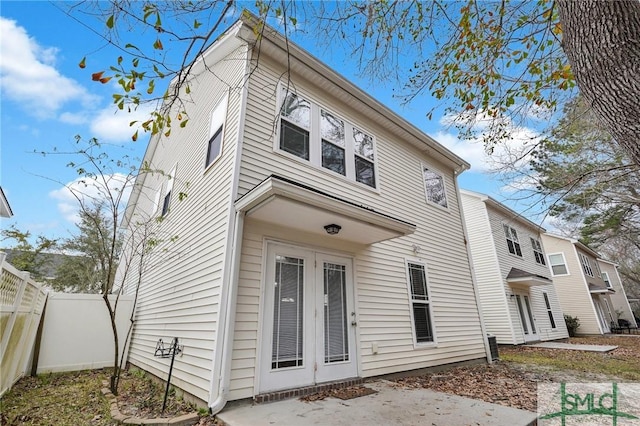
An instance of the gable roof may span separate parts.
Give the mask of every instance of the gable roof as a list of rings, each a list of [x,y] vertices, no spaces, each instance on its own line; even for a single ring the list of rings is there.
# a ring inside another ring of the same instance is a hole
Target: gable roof
[[[0,186],[0,217],[11,218],[9,217],[13,216],[13,212],[6,197],[4,192]]]
[[[597,259],[601,258],[598,253],[586,245],[578,240],[573,238],[565,237],[550,233],[546,232],[545,235],[554,238],[567,241],[571,243],[575,246],[586,252]]]
[[[493,207],[498,210],[507,215],[510,219],[519,221],[525,223],[530,226],[537,230],[538,232],[543,233],[547,230],[544,228],[503,204],[486,194],[481,193],[460,188],[460,194],[470,196],[477,198],[481,201],[488,205]]]

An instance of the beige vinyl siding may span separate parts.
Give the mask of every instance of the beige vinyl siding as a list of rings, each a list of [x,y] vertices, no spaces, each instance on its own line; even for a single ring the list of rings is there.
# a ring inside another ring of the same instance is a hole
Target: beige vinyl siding
[[[563,313],[580,318],[580,326],[577,331],[580,334],[601,334],[597,316],[591,297],[574,245],[571,241],[545,234],[542,237],[546,255],[557,253],[564,253],[569,275],[552,277]]]
[[[174,121],[171,136],[160,140],[153,156],[147,159],[152,167],[168,172],[177,165],[170,210],[162,222],[157,225],[162,242],[149,257],[150,262],[142,278],[129,362],[165,379],[168,372],[168,360],[154,357],[154,349],[160,337],[169,346],[173,337],[178,337],[184,351],[174,364],[172,384],[203,400],[208,402],[213,376],[213,352],[217,331],[220,290],[222,283],[228,235],[229,211],[233,201],[232,178],[236,156],[241,96],[239,86],[244,73],[245,55],[241,50],[237,50],[206,71],[196,69],[195,76],[190,84],[193,105],[186,104],[190,122],[183,129]],[[205,172],[204,166],[210,132],[211,114],[216,106],[226,95],[228,99],[224,130],[222,156]],[[147,178],[135,212],[140,215],[149,214],[153,202],[153,191],[166,177],[156,174]],[[182,202],[178,200],[179,191],[188,195]],[[163,192],[156,216],[162,211]],[[172,237],[177,237],[174,243],[168,240]]]
[[[615,293],[608,295],[611,302],[611,306],[614,311],[618,310],[622,312],[620,318],[625,319],[631,323],[632,325],[636,323],[627,298],[626,293],[617,271],[617,267],[613,263],[602,260],[598,260],[602,272],[607,272],[610,281],[615,291]]]
[[[506,278],[512,268],[518,268],[527,272],[551,278],[550,273],[546,266],[536,263],[530,237],[543,242],[537,229],[518,216],[508,214],[502,209],[495,208],[495,204],[488,204],[472,193],[462,192],[464,215],[466,221],[485,323],[488,332],[495,334],[500,344],[524,344],[523,330],[515,299],[509,296],[515,291],[529,294],[536,332],[539,340],[550,340],[568,337],[560,304],[553,285],[534,286],[528,287],[508,284]],[[516,230],[521,248],[522,258],[511,254],[508,249],[503,223]],[[547,293],[557,328],[552,328],[542,292]]]
[[[495,241],[490,225],[488,213],[485,203],[478,197],[462,192],[461,197],[463,208],[464,218],[466,222],[469,241],[482,309],[483,316],[488,333],[495,335],[498,343],[503,344],[515,344],[516,340],[512,324],[512,314],[508,306],[508,302],[503,275],[500,269],[495,245],[503,242]]]
[[[379,192],[362,185],[275,152],[272,146],[276,113],[276,84],[283,71],[261,56],[261,67],[251,75],[238,196],[244,194],[270,175],[276,174],[416,224],[418,229],[415,234],[366,247],[338,247],[355,257],[356,294],[361,372],[363,377],[485,357],[483,338],[473,290],[453,177],[453,170],[388,134],[385,130],[306,81],[293,76],[296,87],[312,101],[318,103],[376,138],[376,162]],[[253,228],[249,219],[246,224],[244,243],[250,246],[242,253],[240,290],[241,308],[247,320],[237,324],[232,365],[231,399],[250,397],[255,389],[248,379],[256,374],[250,360],[258,346],[253,335],[258,333],[259,289],[263,278],[256,262],[263,260],[257,249],[266,237],[276,235],[285,240],[313,246],[331,247],[330,241],[322,237],[279,231],[273,225]],[[422,252],[417,256],[426,262],[438,347],[414,349],[404,258],[413,257],[412,244],[420,245]],[[422,163],[443,174],[447,192],[448,210],[426,203],[422,177]],[[378,342],[379,353],[374,355],[370,349],[373,342]]]

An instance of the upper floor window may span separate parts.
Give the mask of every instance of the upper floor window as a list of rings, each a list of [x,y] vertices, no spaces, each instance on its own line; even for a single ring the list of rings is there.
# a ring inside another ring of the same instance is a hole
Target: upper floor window
[[[441,206],[445,208],[448,206],[446,197],[446,193],[443,176],[440,174],[424,166],[423,167],[423,177],[427,201]]]
[[[277,148],[283,152],[309,162],[315,166],[326,169],[373,188],[377,188],[376,175],[375,142],[374,137],[330,111],[281,86],[281,96],[279,137],[277,141]]]
[[[608,275],[608,273],[603,271],[602,274],[603,281],[604,281],[607,287],[608,288],[612,288],[612,285]]]
[[[598,277],[602,278],[602,273],[600,269],[598,261],[596,260],[594,263],[594,265],[595,271]]]
[[[578,256],[584,272],[590,277],[594,277],[594,275],[589,259],[583,254],[578,252]]]
[[[536,239],[532,238],[530,238],[531,243],[533,250],[536,263],[540,264],[541,265],[546,265],[546,264],[540,241]]]
[[[507,242],[509,253],[513,254],[517,256],[522,257],[522,253],[517,233],[515,229],[507,225],[503,225],[504,230]]]
[[[417,262],[407,262],[409,286],[413,323],[416,343],[431,343],[435,341],[432,318],[430,301],[427,283],[425,265]]]
[[[548,254],[549,262],[552,272],[553,276],[564,275],[569,275],[568,271],[563,253],[558,253],[554,254]]]
[[[165,195],[163,201],[161,216],[165,216],[169,212],[172,192],[174,180],[175,180],[176,167],[175,165],[168,176],[168,179],[165,190]]]
[[[227,97],[221,100],[212,112],[210,126],[210,132],[205,160],[205,170],[219,158],[222,153],[224,129],[224,124],[227,106]]]

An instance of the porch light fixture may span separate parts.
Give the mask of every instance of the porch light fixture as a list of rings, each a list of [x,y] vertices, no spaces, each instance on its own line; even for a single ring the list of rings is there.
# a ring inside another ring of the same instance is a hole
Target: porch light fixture
[[[330,224],[325,226],[324,227],[324,228],[329,235],[335,235],[339,233],[341,229],[341,226],[336,224]]]

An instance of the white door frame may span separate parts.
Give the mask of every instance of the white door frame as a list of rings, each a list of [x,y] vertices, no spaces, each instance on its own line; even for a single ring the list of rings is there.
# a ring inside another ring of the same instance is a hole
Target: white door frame
[[[518,312],[518,318],[520,319],[522,335],[525,342],[535,341],[539,340],[538,329],[537,325],[535,321],[535,317],[531,300],[531,296],[528,291],[516,290],[514,291],[515,297],[516,309]]]
[[[258,345],[255,380],[255,392],[259,393],[311,385],[329,381],[357,377],[359,372],[358,352],[355,326],[356,318],[355,314],[353,257],[339,253],[329,253],[302,246],[274,241],[265,240],[263,255],[264,262],[259,320]],[[304,265],[303,338],[303,360],[301,366],[280,367],[276,369],[272,368],[273,332],[275,283],[275,270],[276,254],[303,260]],[[344,265],[346,305],[346,330],[348,334],[348,360],[325,364],[324,351],[324,313],[325,309],[324,284],[324,262]]]

